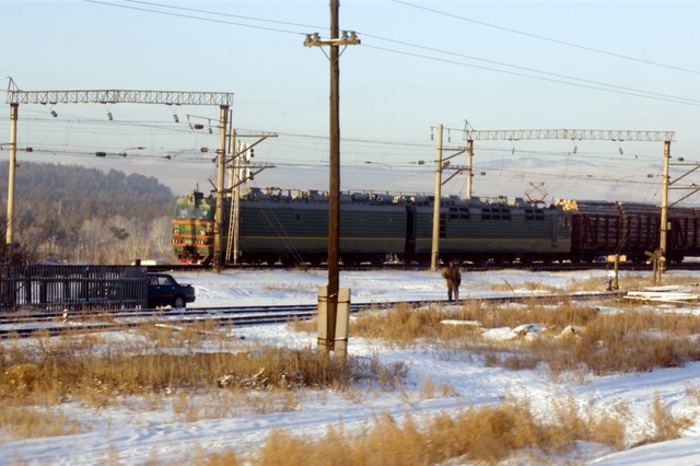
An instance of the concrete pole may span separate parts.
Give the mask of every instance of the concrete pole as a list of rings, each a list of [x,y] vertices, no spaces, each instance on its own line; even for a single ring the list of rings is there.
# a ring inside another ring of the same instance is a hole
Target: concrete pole
[[[6,260],[7,264],[11,264],[13,255],[13,241],[14,199],[15,179],[16,159],[17,137],[18,103],[10,103],[11,119],[10,152],[8,182],[7,216],[6,223]]]
[[[437,271],[439,259],[439,237],[441,193],[442,175],[442,163],[443,141],[443,124],[438,125],[436,155],[435,184],[434,203],[431,258],[431,271]]]
[[[228,125],[229,123],[228,138],[228,153],[231,159],[227,172],[228,176],[228,186],[234,186],[235,184],[234,164],[235,164],[234,158],[236,153],[235,150],[235,131],[233,127],[232,118],[232,111],[229,111],[229,118]],[[227,251],[227,255],[230,255],[230,251]]]
[[[671,141],[664,141],[664,155],[662,192],[662,196],[660,208],[661,209],[660,230],[660,238],[659,253],[656,259],[658,263],[655,268],[655,276],[654,283],[661,284],[661,277],[664,268],[662,258],[666,258],[668,222],[668,201],[669,179],[670,147]]]
[[[235,187],[233,192],[234,198],[234,208],[232,221],[234,222],[233,237],[233,264],[238,265],[240,252],[239,250],[240,234],[239,230],[240,226],[240,193],[241,171],[242,169],[239,162],[239,156],[237,156],[241,151],[239,146],[239,149],[233,151],[234,157],[233,161],[234,167]],[[234,132],[234,138],[235,136],[235,130]]]
[[[466,197],[467,199],[471,199],[472,195],[473,169],[473,140],[467,140],[467,174]]]
[[[220,273],[222,267],[222,260],[223,256],[222,251],[223,217],[223,200],[225,185],[226,136],[228,109],[228,105],[220,105],[220,121],[219,125],[220,133],[220,141],[217,166],[218,170],[217,177],[217,191],[215,212],[214,245],[213,270]]]

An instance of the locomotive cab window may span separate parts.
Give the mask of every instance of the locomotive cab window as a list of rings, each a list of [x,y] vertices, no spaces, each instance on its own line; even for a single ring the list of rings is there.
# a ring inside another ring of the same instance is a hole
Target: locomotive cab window
[[[210,218],[210,211],[207,207],[207,209],[200,208],[196,208],[194,209],[195,219],[202,220],[209,220]]]
[[[190,211],[189,207],[185,206],[179,206],[176,208],[175,217],[177,219],[189,219],[189,211]]]

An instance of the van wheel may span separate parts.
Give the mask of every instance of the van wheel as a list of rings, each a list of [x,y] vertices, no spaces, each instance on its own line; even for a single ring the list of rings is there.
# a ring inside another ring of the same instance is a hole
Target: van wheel
[[[180,296],[179,296],[175,298],[174,305],[175,308],[185,308],[186,306],[186,304],[184,298]]]

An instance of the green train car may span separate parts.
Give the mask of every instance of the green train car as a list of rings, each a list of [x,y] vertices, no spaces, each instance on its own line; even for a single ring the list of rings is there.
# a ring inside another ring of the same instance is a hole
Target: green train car
[[[475,262],[495,261],[500,262],[512,262],[518,260],[522,262],[565,260],[571,251],[571,231],[570,216],[557,207],[543,208],[518,198],[499,198],[483,202],[478,198],[467,199],[451,197],[441,199],[439,226],[439,251],[442,256],[466,259]],[[418,198],[409,206],[411,224],[409,230],[411,249],[406,252],[408,256],[419,261],[425,261],[431,254],[434,210],[432,198]]]
[[[250,263],[282,263],[291,265],[302,263],[318,264],[326,260],[328,243],[328,196],[316,191],[304,190],[264,190],[253,188],[248,190],[240,197],[239,210],[239,261]],[[381,263],[389,254],[403,254],[406,240],[405,233],[407,214],[405,207],[394,203],[394,196],[368,193],[354,193],[340,195],[340,259],[346,264],[365,262]],[[214,252],[214,223],[215,199],[211,197],[205,198],[202,193],[192,192],[177,201],[173,223],[173,249],[181,263],[204,264],[211,262]],[[227,198],[222,205],[225,213],[222,244],[225,250],[228,242],[231,200]],[[232,256],[224,251],[225,258]]]
[[[461,260],[484,261],[499,261],[564,260],[570,252],[571,244],[570,215],[559,207],[539,208],[519,199],[482,200],[447,197],[441,199],[439,241],[440,254]],[[290,265],[302,263],[318,264],[326,260],[328,241],[328,198],[323,192],[304,190],[264,190],[253,188],[241,195],[239,206],[239,263],[282,263]],[[369,193],[345,193],[340,195],[340,258],[344,264],[381,263],[391,258],[406,262],[429,262],[431,253],[433,220],[432,198],[427,197]],[[215,199],[193,191],[177,201],[173,225],[173,248],[182,263],[208,264],[214,255],[214,217]],[[224,222],[222,245],[226,259],[232,257],[227,250],[230,219],[234,218],[230,198],[223,202]]]
[[[243,261],[291,264],[305,262],[319,264],[327,259],[328,237],[328,197],[316,191],[294,191],[287,194],[262,192],[258,190],[252,190],[240,199],[240,250]],[[363,193],[340,195],[339,255],[344,264],[353,264],[367,261],[377,263],[382,262],[387,254],[401,254],[405,247],[405,228],[407,213],[404,207],[393,203],[393,197]]]

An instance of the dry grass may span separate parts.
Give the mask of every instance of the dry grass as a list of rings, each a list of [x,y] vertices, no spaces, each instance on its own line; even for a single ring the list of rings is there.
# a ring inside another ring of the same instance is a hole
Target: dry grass
[[[383,465],[412,466],[440,463],[458,458],[468,462],[496,464],[518,451],[530,449],[550,456],[562,452],[579,440],[603,443],[614,448],[622,447],[625,431],[623,415],[609,415],[596,413],[591,409],[582,414],[576,409],[572,399],[561,406],[553,406],[555,414],[551,421],[544,421],[534,416],[528,402],[509,399],[499,404],[470,408],[456,415],[441,414],[419,422],[407,415],[401,422],[386,414],[381,415],[371,426],[366,426],[358,433],[346,432],[343,426],[329,428],[321,439],[311,439],[296,436],[289,431],[279,430],[272,432],[263,446],[255,453],[245,458],[245,463],[260,466],[284,464],[290,466],[312,464],[321,466],[342,464],[348,466]],[[211,457],[211,464],[220,465],[222,456]]]
[[[378,369],[376,362],[350,358],[342,367],[332,360],[319,357],[315,351],[262,347],[254,350],[239,352],[212,351],[208,352],[187,351],[179,352],[154,351],[137,354],[114,347],[103,352],[77,354],[70,352],[48,354],[33,363],[23,362],[17,365],[7,362],[6,376],[0,382],[0,399],[22,398],[39,395],[59,400],[65,396],[93,399],[102,392],[108,396],[170,393],[185,389],[192,391],[211,388],[268,390],[277,388],[291,390],[302,388],[340,388],[361,380],[388,380],[401,371],[400,367],[387,369],[389,376],[377,376],[385,369]]]
[[[206,321],[191,328],[178,329],[160,324],[140,327],[133,334],[145,338],[123,341],[101,340],[93,336],[73,335],[56,339],[37,334],[37,343],[32,346],[7,344],[0,347],[0,424],[4,431],[24,436],[30,431],[23,426],[32,426],[30,406],[42,406],[54,410],[68,399],[78,401],[85,407],[102,408],[121,404],[126,407],[139,405],[141,409],[159,409],[169,401],[177,418],[186,421],[224,417],[245,412],[266,413],[295,410],[303,402],[302,389],[332,389],[357,399],[356,386],[392,389],[406,376],[406,367],[400,363],[385,367],[375,358],[350,358],[342,365],[309,349],[299,350],[260,346],[239,341],[226,341]],[[33,435],[58,435],[74,428],[70,420],[44,416],[45,427],[37,422]]]
[[[571,302],[550,306],[533,301],[519,306],[483,306],[477,303],[466,304],[458,311],[448,311],[439,306],[417,310],[404,305],[388,311],[374,311],[351,319],[350,335],[379,340],[390,346],[407,348],[420,343],[433,345],[436,349],[451,353],[481,354],[487,366],[499,366],[514,370],[531,369],[542,367],[555,378],[565,372],[577,373],[584,371],[599,375],[648,371],[658,368],[678,367],[688,362],[700,360],[700,347],[695,343],[700,330],[700,317],[686,314],[660,314],[647,310],[639,310],[634,302],[610,303],[623,311],[611,314],[601,313],[595,307]],[[548,331],[539,338],[504,341],[488,341],[481,337],[484,329],[507,327],[513,328],[530,323],[543,324]],[[445,319],[480,322],[483,327],[440,324]],[[577,328],[578,333],[567,338],[559,336],[568,325]]]
[[[26,438],[71,435],[86,431],[86,426],[62,413],[54,408],[48,409],[23,406],[15,406],[5,404],[0,419],[0,438],[7,440],[22,439]]]
[[[518,286],[514,286],[506,280],[504,279],[500,282],[494,283],[490,285],[489,290],[510,293],[514,293],[516,289],[534,291],[543,291],[549,293],[561,293],[561,290],[553,286],[535,281],[527,281]]]
[[[650,443],[661,442],[678,438],[681,436],[682,431],[693,425],[694,421],[694,417],[684,416],[677,416],[673,414],[668,404],[662,403],[660,396],[657,394],[653,397],[652,406],[649,411],[649,419],[655,430],[655,434],[642,443]]]
[[[262,289],[273,291],[306,291],[314,293],[317,292],[317,286],[312,284],[300,282],[276,282],[274,283],[266,283],[262,285]]]
[[[131,333],[139,338],[118,343],[95,335],[71,335],[57,339],[38,331],[35,345],[0,345],[0,428],[5,437],[16,438],[74,434],[87,428],[61,413],[61,404],[70,398],[87,407],[108,407],[128,398],[141,409],[160,409],[168,404],[180,422],[235,416],[248,411],[261,414],[294,411],[304,404],[304,389],[331,389],[358,403],[373,389],[395,390],[409,400],[402,383],[408,373],[405,365],[382,366],[377,358],[349,358],[344,365],[318,355],[317,351],[266,347],[230,339],[230,333],[205,320],[180,328],[164,320],[140,326]],[[486,306],[470,303],[455,311],[436,305],[419,310],[403,305],[388,311],[374,310],[351,319],[350,336],[384,341],[390,347],[408,348],[417,344],[430,345],[439,357],[457,353],[475,355],[487,365],[517,370],[542,368],[551,375],[581,371],[598,374],[623,373],[678,366],[700,357],[696,343],[700,328],[700,318],[690,315],[661,314],[637,310],[632,303],[609,303],[625,310],[617,314],[601,314],[595,307],[564,301],[551,306],[532,301],[516,306]],[[581,440],[622,447],[629,413],[623,405],[614,414],[597,413],[591,406],[582,408],[571,398],[553,402],[547,420],[535,416],[526,402],[509,399],[497,405],[470,408],[456,416],[438,415],[418,425],[411,416],[399,421],[385,414],[358,433],[345,432],[342,426],[330,428],[321,440],[302,439],[284,431],[275,431],[254,458],[243,458],[231,452],[209,457],[199,453],[198,464],[273,464],[413,465],[436,464],[455,458],[494,464],[518,451],[531,450],[554,456]],[[548,328],[548,337],[501,342],[486,341],[478,327],[443,325],[445,319],[479,321],[484,328],[513,327],[528,323],[542,323]],[[656,397],[649,410],[649,423],[655,430],[645,443],[677,438],[694,420],[676,415]],[[437,384],[428,376],[418,386],[420,399],[459,395],[448,383]],[[316,321],[297,321],[290,325],[297,330],[315,332]],[[556,337],[569,324],[582,330],[566,339]],[[700,390],[688,388],[688,396],[700,400]],[[534,281],[526,287],[540,289]]]
[[[406,304],[401,304],[395,308],[385,311],[373,311],[350,320],[350,335],[365,338],[383,340],[389,344],[404,348],[414,345],[417,340],[439,340],[452,337],[462,333],[465,329],[454,329],[440,323],[446,319],[468,319],[468,312],[466,308],[458,312],[444,310],[441,306],[435,305],[429,308],[415,309]]]
[[[613,302],[622,312],[610,314],[600,313],[596,307],[570,302],[561,302],[554,306],[531,301],[517,306],[483,306],[477,303],[466,304],[458,311],[448,311],[439,306],[418,309],[402,306],[386,311],[374,311],[351,319],[350,335],[384,341],[387,345],[408,348],[420,342],[433,345],[437,351],[482,355],[487,366],[499,366],[514,370],[533,369],[541,367],[556,378],[564,372],[576,373],[583,370],[597,375],[648,371],[658,368],[678,367],[690,361],[700,360],[700,347],[695,343],[700,331],[700,317],[686,314],[661,314],[646,310],[637,310],[634,303]],[[528,323],[542,323],[548,331],[540,338],[522,338],[512,341],[488,341],[481,337],[484,329],[507,327],[513,328]],[[480,322],[483,327],[440,324],[446,319]],[[578,334],[567,338],[558,336],[568,325],[579,329]]]
[[[619,276],[619,284],[620,290],[627,290],[642,289],[648,287],[653,286],[651,273],[624,273]],[[608,283],[607,278],[603,277],[592,277],[585,279],[576,281],[569,284],[563,292],[598,291],[603,291],[607,289]],[[672,273],[666,273],[663,278],[663,286],[695,287],[699,286],[697,278],[689,275],[675,275]]]

